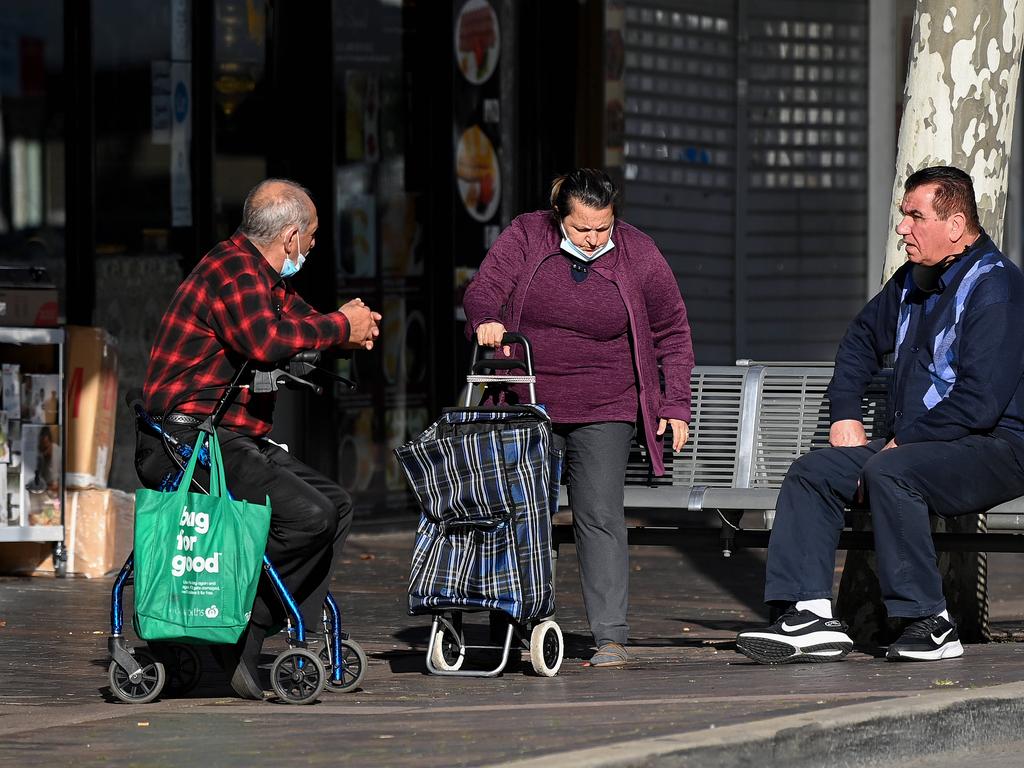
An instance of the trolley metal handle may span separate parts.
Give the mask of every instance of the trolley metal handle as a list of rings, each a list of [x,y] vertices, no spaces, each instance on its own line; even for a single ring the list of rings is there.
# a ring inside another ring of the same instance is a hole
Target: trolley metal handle
[[[526,369],[526,365],[523,360],[512,358],[492,358],[479,359],[473,366],[473,373],[480,373],[487,370],[503,370]]]
[[[471,360],[470,375],[466,377],[469,384],[485,382],[490,383],[528,383],[531,402],[536,403],[535,379],[532,348],[530,342],[524,335],[514,332],[507,332],[502,336],[501,345],[519,344],[523,351],[523,359],[511,358],[480,357],[481,346],[474,343]],[[520,369],[526,370],[526,376],[504,376],[499,374],[483,375],[482,372],[488,370],[494,371]],[[469,386],[466,391],[465,406],[470,406],[473,388]]]

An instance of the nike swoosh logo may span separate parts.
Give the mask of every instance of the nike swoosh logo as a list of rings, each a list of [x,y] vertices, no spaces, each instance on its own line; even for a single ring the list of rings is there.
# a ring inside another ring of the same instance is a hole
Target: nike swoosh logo
[[[784,622],[781,626],[784,631],[789,632],[795,632],[812,625],[818,620],[813,620],[811,621],[797,625],[790,625]]]
[[[932,641],[937,645],[941,645],[949,634],[953,631],[951,628],[938,637],[933,634],[930,636]]]

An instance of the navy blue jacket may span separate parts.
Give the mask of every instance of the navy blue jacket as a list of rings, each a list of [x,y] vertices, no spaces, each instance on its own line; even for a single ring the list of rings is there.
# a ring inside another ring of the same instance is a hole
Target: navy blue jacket
[[[944,271],[937,292],[923,292],[913,283],[910,263],[903,265],[854,319],[837,351],[834,376],[829,386],[832,422],[844,419],[862,419],[861,398],[887,354],[896,354],[888,406],[891,435],[898,445],[929,441],[950,441],[972,434],[993,434],[1013,442],[1018,455],[1024,456],[1024,274],[1003,256],[984,232],[964,254]]]

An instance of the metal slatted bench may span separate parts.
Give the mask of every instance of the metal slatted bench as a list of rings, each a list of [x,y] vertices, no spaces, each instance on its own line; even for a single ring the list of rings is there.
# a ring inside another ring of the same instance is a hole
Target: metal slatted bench
[[[625,493],[626,518],[630,544],[719,545],[727,557],[735,547],[766,547],[779,488],[792,461],[808,451],[827,446],[830,423],[826,389],[833,373],[831,363],[778,363],[741,361],[735,366],[698,366],[693,370],[690,438],[682,453],[674,455],[669,444],[664,456],[666,472],[661,478],[651,475],[642,447],[634,443],[627,469]],[[984,538],[975,533],[936,532],[936,547],[946,550],[979,551],[1024,551],[1024,496],[989,510],[978,523]],[[861,405],[867,436],[884,433],[887,372],[874,379]],[[571,509],[563,486],[560,508],[553,519],[553,549],[574,541]],[[840,537],[842,549],[872,548],[871,533],[855,522],[864,520],[867,513],[852,511],[847,518],[851,528]]]

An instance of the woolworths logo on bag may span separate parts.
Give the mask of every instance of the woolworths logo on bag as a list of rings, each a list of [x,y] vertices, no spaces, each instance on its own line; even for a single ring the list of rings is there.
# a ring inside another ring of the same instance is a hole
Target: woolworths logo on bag
[[[204,616],[209,619],[215,619],[221,614],[219,609],[215,604],[205,608],[188,608],[184,610],[184,615],[191,617],[202,617]]]
[[[177,534],[176,543],[178,552],[187,552],[194,551],[200,536],[205,535],[209,530],[209,514],[201,512],[190,512],[185,505],[178,525],[183,528]],[[215,552],[210,556],[179,554],[172,557],[171,564],[172,576],[181,578],[186,572],[205,573],[219,573],[219,559],[222,552]],[[184,527],[189,527],[193,529],[196,535],[185,534]],[[211,606],[215,617],[218,612],[216,606]]]

